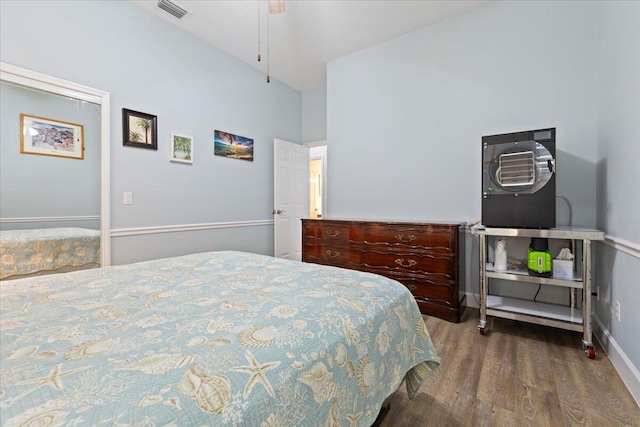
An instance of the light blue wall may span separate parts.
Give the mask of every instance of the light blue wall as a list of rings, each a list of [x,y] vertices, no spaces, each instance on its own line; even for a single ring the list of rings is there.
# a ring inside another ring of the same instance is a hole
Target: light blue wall
[[[100,109],[97,105],[3,82],[0,85],[0,166],[0,216],[3,220],[18,218],[40,218],[78,216],[98,216],[100,212]],[[84,138],[84,159],[76,159],[20,153],[20,117],[21,113],[82,125]],[[1,229],[44,227],[49,227],[50,223],[38,222],[0,224]],[[82,226],[99,229],[99,222],[95,220]],[[82,223],[66,222],[65,226],[78,226]]]
[[[604,1],[598,3],[597,26],[597,119],[598,227],[613,238],[622,240],[640,248],[640,163],[640,2],[620,2]],[[595,308],[597,316],[636,368],[640,369],[640,258],[606,245],[599,245],[601,257],[596,260],[596,283],[600,285],[601,297]],[[617,321],[612,311],[616,300],[621,303],[621,322]]]
[[[329,63],[327,85],[328,113],[327,119],[331,156],[329,164],[329,216],[346,217],[462,221],[473,222],[480,220],[481,136],[548,127],[557,127],[557,193],[568,198],[573,206],[573,226],[595,226],[595,46],[595,3],[563,2],[494,2],[466,14],[358,52]],[[558,225],[568,224],[568,211],[564,202],[558,201]]]
[[[480,142],[483,135],[547,127],[557,127],[557,194],[568,198],[573,208],[573,226],[596,227],[637,247],[640,240],[640,191],[636,190],[640,177],[640,115],[640,16],[638,2],[495,2],[466,14],[328,63],[327,94],[327,137],[332,155],[329,164],[329,217],[464,221],[480,221]],[[640,295],[638,259],[604,244],[595,244],[595,284],[602,284],[602,297],[595,310],[637,371],[640,366],[639,316]],[[468,247],[467,292],[477,293],[477,241]],[[557,201],[557,225],[568,225],[569,213],[562,200]],[[622,323],[612,323],[611,301],[622,301]]]
[[[481,136],[549,127],[557,128],[557,193],[571,201],[573,226],[592,227],[596,226],[595,171],[596,142],[595,131],[595,2],[494,2],[463,15],[338,59],[328,64],[327,91],[327,124],[331,158],[328,164],[328,217],[466,222],[471,223],[481,220]],[[466,292],[478,292],[477,243],[468,242]],[[569,225],[569,211],[565,202],[557,199],[557,225]],[[531,297],[537,290],[510,286],[511,296]],[[541,292],[541,300],[560,302],[557,289],[548,288]]]
[[[111,95],[111,227],[117,230],[135,227],[262,220],[271,220],[273,203],[273,138],[277,137],[294,142],[301,142],[301,93],[276,81],[267,84],[263,74],[126,1],[28,1],[1,1],[0,6],[0,53],[2,61],[108,91]],[[138,237],[119,237],[112,239],[112,260],[115,264],[194,251],[181,243],[185,237],[183,233],[166,233],[155,238],[152,244],[141,250],[137,242],[145,239]],[[261,229],[252,234],[233,229],[190,234],[189,238],[198,249],[225,249],[236,239],[243,239],[243,246],[255,252],[272,253],[272,226],[267,226],[268,232]],[[122,107],[158,116],[158,150],[154,151],[122,146],[121,113]],[[253,163],[213,156],[213,132],[217,129],[252,138],[255,142]],[[194,137],[194,165],[169,163],[169,135],[172,131]],[[123,205],[123,192],[133,192],[134,205]]]
[[[327,130],[327,95],[326,86],[315,90],[303,92],[302,95],[302,142],[306,143],[326,140]]]

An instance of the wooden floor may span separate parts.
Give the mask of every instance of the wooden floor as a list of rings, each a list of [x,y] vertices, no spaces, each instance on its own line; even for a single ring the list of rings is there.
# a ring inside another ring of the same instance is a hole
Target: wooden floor
[[[595,360],[588,359],[582,351],[581,333],[489,317],[486,337],[477,332],[478,310],[466,309],[461,323],[457,324],[426,316],[425,321],[440,358],[441,366],[423,385],[413,401],[408,400],[404,385],[390,397],[391,407],[381,426],[444,426],[448,427],[469,426],[640,426],[640,410],[611,363],[597,343]]]

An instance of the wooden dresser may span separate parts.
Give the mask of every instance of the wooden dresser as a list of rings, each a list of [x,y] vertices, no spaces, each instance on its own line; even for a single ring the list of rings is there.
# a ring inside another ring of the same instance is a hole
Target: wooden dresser
[[[328,265],[375,273],[394,279],[404,284],[413,294],[422,313],[459,323],[461,312],[461,302],[459,290],[459,280],[465,276],[460,267],[464,266],[464,238],[460,238],[462,223],[432,223],[396,222],[319,219],[302,219],[302,261],[307,262]]]

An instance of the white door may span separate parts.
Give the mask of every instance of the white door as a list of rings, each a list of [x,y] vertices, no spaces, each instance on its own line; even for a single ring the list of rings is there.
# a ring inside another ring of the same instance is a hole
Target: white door
[[[309,218],[309,151],[308,147],[274,138],[274,169],[275,173],[274,184],[274,253],[276,257],[301,261],[302,247],[301,218]]]

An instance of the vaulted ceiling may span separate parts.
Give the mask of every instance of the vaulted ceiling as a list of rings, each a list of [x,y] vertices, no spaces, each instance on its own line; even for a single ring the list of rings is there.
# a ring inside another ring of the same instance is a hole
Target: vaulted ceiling
[[[440,1],[436,0],[284,0],[285,12],[277,14],[267,14],[267,0],[172,0],[174,4],[189,12],[180,20],[157,7],[158,0],[132,0],[133,3],[256,68],[266,73],[268,66],[270,76],[300,91],[312,90],[326,85],[326,62],[463,13],[486,4],[488,0],[461,1],[451,0]],[[259,41],[262,61],[257,61]]]

